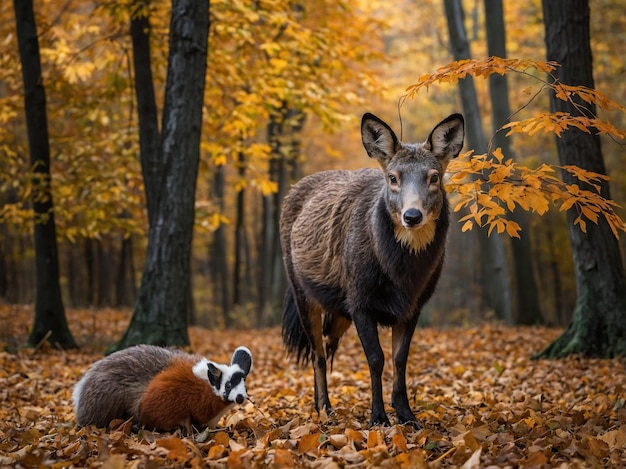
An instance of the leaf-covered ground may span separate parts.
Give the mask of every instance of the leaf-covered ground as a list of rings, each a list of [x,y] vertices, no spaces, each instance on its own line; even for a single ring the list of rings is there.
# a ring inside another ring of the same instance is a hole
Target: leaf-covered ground
[[[0,351],[0,467],[237,467],[490,467],[626,467],[626,368],[623,360],[594,360],[573,357],[562,361],[533,361],[528,358],[560,334],[558,330],[542,328],[512,328],[494,325],[450,330],[420,329],[416,332],[407,369],[410,403],[424,427],[420,430],[394,424],[393,408],[387,409],[393,426],[369,429],[370,387],[365,358],[353,329],[341,344],[328,385],[335,412],[331,415],[317,415],[312,408],[313,372],[296,367],[284,354],[278,329],[220,332],[191,328],[193,350],[215,361],[227,362],[234,348],[244,344],[253,352],[254,366],[247,383],[252,401],[224,416],[217,431],[185,436],[180,433],[132,432],[129,423],[119,422],[109,429],[77,428],[71,404],[71,388],[90,364],[102,357],[103,349],[122,334],[130,317],[129,311],[101,310],[69,310],[68,316],[73,334],[82,347],[79,351],[58,351],[43,347],[11,353]],[[10,350],[26,340],[33,308],[0,306],[0,346]],[[388,359],[384,377],[385,395],[388,400],[392,378]],[[386,330],[382,334],[385,351],[389,357],[390,338]]]

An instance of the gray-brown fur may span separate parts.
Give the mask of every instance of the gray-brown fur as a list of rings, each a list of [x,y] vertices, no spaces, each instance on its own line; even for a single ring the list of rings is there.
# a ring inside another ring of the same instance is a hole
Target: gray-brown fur
[[[169,366],[175,357],[189,357],[192,363],[198,361],[203,357],[190,356],[181,351],[145,345],[134,347],[116,352],[93,364],[77,384],[74,389],[73,396],[76,418],[79,425],[94,425],[98,427],[106,427],[114,419],[127,419],[132,417],[136,423],[139,419],[139,407],[142,396],[152,378]]]
[[[372,382],[372,424],[389,424],[383,405],[381,378],[384,360],[377,333],[377,325],[392,326],[394,377],[392,401],[401,423],[417,421],[410,409],[406,393],[405,374],[409,345],[422,307],[433,293],[443,263],[449,211],[442,179],[449,160],[457,156],[463,146],[463,116],[452,115],[436,126],[424,143],[402,144],[387,124],[371,114],[365,114],[361,126],[363,144],[369,156],[377,160],[382,170],[334,171],[320,172],[304,178],[294,186],[284,200],[281,216],[281,242],[289,284],[283,316],[283,336],[287,349],[303,361],[312,360],[315,373],[315,406],[330,409],[326,380],[326,360],[332,359],[344,332],[354,322],[368,360]]]

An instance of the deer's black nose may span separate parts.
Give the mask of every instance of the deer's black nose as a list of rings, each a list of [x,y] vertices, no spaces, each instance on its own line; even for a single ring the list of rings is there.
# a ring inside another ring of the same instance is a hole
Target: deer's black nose
[[[404,223],[408,226],[414,226],[420,224],[423,218],[423,216],[420,210],[412,208],[405,211],[403,215],[403,219]]]

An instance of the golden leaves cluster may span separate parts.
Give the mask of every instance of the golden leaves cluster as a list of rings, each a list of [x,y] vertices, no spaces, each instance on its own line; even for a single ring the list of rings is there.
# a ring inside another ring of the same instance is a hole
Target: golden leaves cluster
[[[519,238],[520,226],[508,217],[508,212],[512,212],[517,208],[543,215],[553,206],[563,211],[573,208],[577,212],[574,222],[583,232],[587,232],[587,221],[598,223],[600,216],[605,219],[615,236],[619,237],[619,231],[626,231],[626,226],[614,209],[620,206],[612,200],[604,198],[601,192],[602,184],[609,180],[607,176],[582,169],[573,165],[557,166],[543,164],[536,168],[531,168],[504,158],[500,148],[493,152],[493,159],[486,154],[476,155],[468,152],[450,163],[448,167],[449,176],[446,188],[451,195],[454,211],[466,210],[470,212],[459,219],[463,222],[462,231],[471,230],[475,224],[479,226],[488,226],[488,232],[507,233],[509,236]],[[556,175],[559,169],[579,181],[578,183],[567,183]]]
[[[136,2],[129,0],[90,5],[68,4],[60,11],[56,2],[44,0],[36,8],[43,77],[46,93],[52,163],[53,184],[35,189],[27,162],[28,152],[23,118],[23,96],[17,43],[10,8],[0,27],[0,80],[4,86],[0,98],[0,190],[12,195],[0,211],[0,220],[16,227],[32,228],[33,216],[29,196],[37,190],[53,195],[58,236],[71,240],[83,237],[96,237],[114,232],[143,234],[146,226],[145,204],[141,171],[138,159],[137,112],[133,85],[132,46],[128,28],[131,16],[148,15],[151,27],[152,68],[157,106],[162,107],[168,50],[168,33],[171,3],[166,1]],[[276,192],[276,183],[268,178],[268,166],[272,156],[265,138],[268,120],[283,106],[318,115],[329,128],[346,121],[345,105],[356,103],[374,89],[373,78],[365,63],[377,54],[372,43],[361,38],[373,36],[380,22],[369,20],[346,0],[317,2],[314,9],[276,0],[250,1],[217,0],[211,3],[211,22],[203,119],[203,139],[199,194],[207,194],[206,182],[217,167],[228,167],[227,182],[232,194],[251,186],[264,195]],[[225,219],[210,200],[199,200],[197,213],[201,229]],[[367,85],[355,92],[355,83]]]

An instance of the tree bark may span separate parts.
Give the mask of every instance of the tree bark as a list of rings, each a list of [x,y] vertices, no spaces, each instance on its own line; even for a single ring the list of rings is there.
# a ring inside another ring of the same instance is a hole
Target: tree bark
[[[36,267],[36,292],[34,325],[28,340],[28,345],[35,346],[44,340],[55,346],[63,348],[75,348],[76,344],[67,324],[61,293],[59,278],[58,252],[52,195],[50,191],[50,159],[45,92],[41,70],[39,47],[32,0],[15,0],[14,4],[18,42],[23,75],[25,108],[28,138],[33,175],[33,205],[35,216],[34,236]]]
[[[214,303],[220,307],[224,325],[227,329],[233,324],[230,315],[230,303],[228,278],[227,245],[225,224],[220,222],[219,226],[214,233],[211,251],[211,274],[213,289]],[[225,170],[224,166],[215,167],[215,173],[212,186],[213,190],[213,196],[217,202],[220,214],[224,213],[225,205],[224,201],[225,195],[224,191],[225,185]]]
[[[173,0],[170,27],[169,55],[162,130],[162,183],[154,220],[150,224],[147,256],[137,301],[129,327],[121,340],[111,351],[142,343],[185,346],[189,345],[188,320],[190,277],[190,259],[195,210],[195,194],[199,157],[199,150],[202,121],[202,109],[208,49],[209,1]]]
[[[481,266],[482,286],[487,306],[494,310],[497,317],[508,323],[512,323],[511,289],[503,241],[501,237],[496,234],[488,236],[486,228],[480,228],[477,232],[481,257]],[[482,129],[481,120],[476,93],[472,77],[467,77],[459,81],[459,88],[466,125],[466,134],[467,146],[473,149],[478,153],[484,153],[488,150]],[[469,59],[471,55],[463,21],[463,12],[460,0],[443,0],[447,19],[450,42],[453,54],[455,60]]]
[[[509,218],[517,223],[521,228],[521,238],[510,238],[515,278],[513,286],[515,292],[516,316],[518,324],[537,324],[541,322],[541,315],[537,289],[534,274],[530,242],[530,227],[525,213],[520,209],[509,214]],[[492,110],[492,121],[494,136],[491,149],[501,148],[505,156],[514,157],[509,138],[499,129],[509,122],[511,114],[509,102],[507,76],[493,73],[489,77],[489,88]],[[506,58],[506,32],[502,0],[484,0],[488,50],[488,55]]]
[[[577,289],[577,300],[572,319],[566,331],[537,356],[554,358],[574,354],[581,354],[586,356],[611,357],[626,355],[626,281],[618,243],[606,221],[601,216],[598,223],[587,222],[587,233],[582,232],[573,222],[578,215],[574,209],[567,212],[569,235],[572,247]],[[557,80],[568,85],[594,87],[589,30],[590,11],[587,0],[544,0],[543,6],[547,60],[558,62],[561,66],[554,72]],[[557,140],[560,165],[573,165],[601,174],[606,174],[599,136],[593,131],[589,134],[576,129],[568,129]],[[553,93],[550,100],[552,112],[567,112],[575,116],[583,115],[591,116],[596,114],[595,106],[573,97],[574,103],[560,100]],[[594,190],[568,173],[563,173],[564,181],[569,184],[577,184],[586,190]],[[608,182],[602,181],[601,192],[603,197],[610,198]]]
[[[247,300],[250,293],[249,268],[248,244],[245,226],[246,226],[246,216],[245,189],[242,188],[237,194],[236,209],[235,234],[235,256],[233,270],[233,298],[232,303],[236,306],[243,306]],[[245,162],[243,154],[239,152],[238,159],[238,174],[241,179],[245,178]]]
[[[139,130],[140,156],[149,224],[155,219],[161,186],[162,176],[161,138],[158,126],[158,114],[154,90],[151,66],[150,43],[150,21],[148,16],[141,13],[150,0],[136,0],[133,5],[135,10],[131,17],[131,25],[130,29],[133,48],[133,62],[135,74],[135,91],[138,108]]]
[[[130,306],[134,303],[136,295],[135,274],[133,256],[133,247],[132,236],[126,237],[122,236],[120,241],[119,260],[117,268],[117,275],[115,289],[115,306]]]
[[[1,227],[0,230],[0,298],[6,298],[9,283],[8,280],[7,271],[8,269],[6,260],[7,256],[7,253],[4,246],[3,239],[5,235],[3,227]]]

